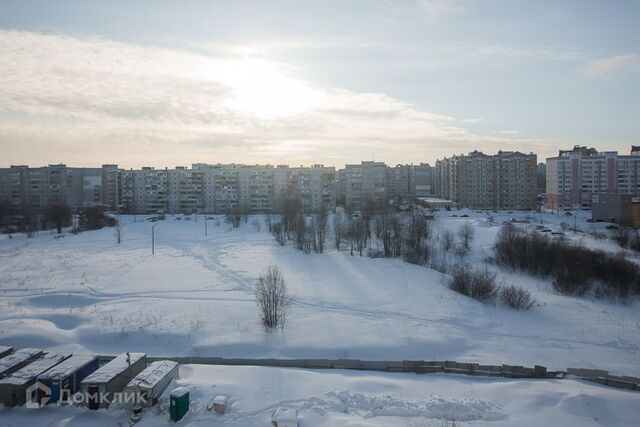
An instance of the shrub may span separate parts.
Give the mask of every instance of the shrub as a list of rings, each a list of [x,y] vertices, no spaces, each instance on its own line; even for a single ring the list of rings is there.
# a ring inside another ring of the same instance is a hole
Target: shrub
[[[482,302],[490,302],[494,300],[497,295],[500,288],[497,283],[496,279],[497,275],[485,269],[483,270],[478,270],[473,272],[472,277],[473,277],[470,296],[475,299]]]
[[[567,295],[583,296],[588,293],[592,286],[592,282],[575,274],[572,274],[568,269],[555,273],[555,278],[553,281],[553,289],[560,293]]]
[[[461,266],[457,266],[453,268],[451,273],[452,277],[449,283],[449,288],[454,291],[466,296],[470,296],[470,290],[472,279],[472,270],[468,267]]]
[[[497,283],[496,274],[491,272],[486,269],[482,270],[475,270],[471,267],[458,265],[452,269],[452,277],[449,283],[449,288],[461,294],[475,299],[484,303],[493,301],[498,293],[500,288]]]
[[[503,305],[516,310],[529,310],[534,306],[535,302],[527,290],[517,286],[509,285],[501,288],[500,293],[500,299]]]
[[[618,254],[613,254],[598,250],[592,250],[565,240],[552,240],[538,233],[524,233],[511,226],[505,226],[498,234],[495,246],[495,263],[542,277],[552,277],[555,291],[565,294],[584,296],[594,288],[601,287],[600,291],[595,294],[596,298],[611,295],[624,299],[632,292],[640,293],[640,272],[637,265]]]

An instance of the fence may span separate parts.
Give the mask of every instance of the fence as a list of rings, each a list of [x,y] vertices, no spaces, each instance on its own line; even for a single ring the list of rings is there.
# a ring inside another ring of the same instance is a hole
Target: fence
[[[192,356],[182,357],[146,357],[149,362],[160,360],[172,360],[182,364],[224,365],[229,366],[258,366],[315,369],[339,369],[390,372],[399,372],[425,374],[432,373],[459,374],[476,376],[533,379],[562,379],[569,376],[589,381],[612,387],[638,391],[640,387],[640,378],[627,376],[611,376],[608,371],[593,369],[569,368],[565,371],[549,371],[546,367],[537,365],[532,368],[514,365],[483,365],[475,363],[462,363],[454,361],[415,361],[411,360],[397,361],[375,361],[351,359],[248,359]],[[114,356],[99,356],[101,363],[111,360]]]

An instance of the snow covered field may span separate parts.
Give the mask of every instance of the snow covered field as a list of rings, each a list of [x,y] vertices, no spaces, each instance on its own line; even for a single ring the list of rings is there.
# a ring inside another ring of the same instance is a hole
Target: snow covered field
[[[453,375],[377,374],[348,371],[314,371],[295,369],[248,367],[225,367],[182,365],[178,384],[190,388],[191,411],[177,425],[191,426],[212,426],[265,427],[270,425],[270,417],[278,406],[297,408],[300,427],[332,427],[337,426],[360,427],[451,427],[449,420],[456,419],[456,426],[552,426],[575,427],[601,426],[616,427],[637,425],[640,414],[640,394],[569,380],[528,380],[488,379]],[[128,425],[129,413],[121,410],[90,411],[85,408],[47,406],[43,409],[31,410],[26,408],[0,409],[0,426],[42,426],[71,427],[75,426],[112,427],[119,424]],[[166,404],[161,404],[145,412],[137,427],[175,425],[170,421]],[[204,409],[216,394],[230,395],[230,408],[222,417]],[[168,392],[163,395],[162,402],[166,402]]]
[[[220,217],[208,221],[208,236],[204,236],[204,221],[170,216],[156,225],[156,254],[151,256],[151,222],[124,216],[124,241],[116,245],[113,228],[60,237],[44,231],[31,240],[22,235],[0,239],[0,345],[43,347],[50,350],[114,354],[125,351],[142,351],[154,356],[190,355],[235,357],[330,358],[452,360],[491,364],[544,365],[551,369],[578,367],[608,369],[614,374],[640,376],[640,305],[637,298],[626,304],[557,295],[547,281],[499,270],[500,280],[528,288],[540,305],[529,313],[510,310],[498,305],[485,305],[448,290],[441,273],[395,259],[370,259],[335,250],[329,240],[327,253],[306,255],[290,247],[279,247],[263,224],[259,232],[250,221],[235,230]],[[305,426],[441,426],[446,417],[478,425],[630,425],[640,417],[640,395],[573,380],[547,381],[468,378],[456,376],[370,373],[241,367],[210,367],[190,365],[181,367],[181,383],[190,386],[197,408],[188,418],[188,425],[209,425],[212,415],[202,409],[213,394],[228,393],[234,398],[231,412],[219,424],[245,426],[266,425],[274,408],[284,403],[298,408]],[[279,265],[295,298],[284,332],[268,333],[261,326],[252,291],[257,278],[270,263]],[[435,228],[455,231],[467,220],[474,225],[476,234],[469,260],[478,265],[489,256],[499,225],[489,225],[483,212],[441,212]],[[126,421],[127,415],[120,411],[95,413],[73,408],[50,408],[28,413],[30,425],[69,426],[91,424],[110,426]],[[0,410],[0,425],[23,425],[26,408]],[[591,246],[617,251],[615,243],[569,232],[569,237]],[[168,416],[153,408],[140,425],[168,425]],[[542,221],[555,231],[574,218],[545,214]],[[496,224],[523,213],[494,215]],[[577,223],[584,230],[604,226],[586,223],[582,216]]]
[[[493,364],[544,365],[551,369],[578,367],[609,369],[613,374],[640,375],[640,304],[637,299],[628,304],[555,295],[549,283],[529,276],[500,271],[501,280],[527,287],[541,306],[529,312],[518,312],[499,306],[485,305],[448,290],[441,273],[395,259],[370,259],[335,250],[329,241],[326,254],[305,254],[290,247],[279,247],[264,225],[259,232],[248,222],[235,230],[222,219],[208,221],[208,236],[204,237],[204,222],[169,216],[156,224],[156,255],[151,255],[151,222],[125,217],[124,241],[117,245],[111,228],[57,238],[47,231],[30,240],[21,235],[0,240],[0,345],[47,347],[52,350],[113,354],[123,351],[143,351],[155,356],[198,355],[249,357],[453,360]],[[253,294],[254,281],[270,263],[279,265],[295,298],[284,332],[267,334],[261,326]],[[436,228],[456,230],[465,220],[475,224],[476,235],[470,260],[478,264],[489,255],[499,226],[489,226],[483,214],[465,211],[470,218],[450,217],[453,213],[441,212]],[[586,244],[616,250],[615,243],[578,235]],[[572,219],[548,214],[543,219],[554,227]],[[497,224],[517,213],[496,216]],[[580,220],[584,229],[593,226]]]

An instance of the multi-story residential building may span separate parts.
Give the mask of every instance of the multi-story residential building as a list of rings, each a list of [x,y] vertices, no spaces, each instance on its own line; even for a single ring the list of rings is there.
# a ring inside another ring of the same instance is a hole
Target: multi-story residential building
[[[435,192],[436,196],[440,198],[452,201],[459,201],[460,175],[459,170],[460,168],[461,156],[454,156],[436,161],[434,174]]]
[[[119,190],[121,186],[120,180],[121,178],[120,171],[117,165],[113,164],[103,164],[101,171],[101,203],[107,206],[111,209],[115,209],[119,202]]]
[[[394,167],[387,167],[387,189],[389,197],[407,197],[415,195],[415,179],[412,165],[401,165],[399,164]]]
[[[247,210],[251,212],[269,212],[273,210],[274,206],[274,167],[270,165],[251,165],[241,167],[238,173],[239,205],[243,210]]]
[[[193,164],[191,168],[202,172],[203,180],[203,202],[205,212],[212,213],[217,213],[230,212],[238,207],[239,193],[239,171],[242,165],[230,164],[227,165],[219,164],[212,165],[208,164]]]
[[[63,204],[76,207],[94,206],[101,203],[102,193],[102,168],[70,168],[62,164],[45,167],[31,168],[24,166],[15,166],[5,169],[0,169],[0,200],[8,202],[12,215],[23,215],[26,211],[38,212],[52,204]]]
[[[636,196],[640,195],[640,147],[633,146],[630,155],[619,155],[616,151],[600,152],[593,148],[576,146],[571,150],[560,150],[558,157],[547,158],[546,183],[546,206],[550,209],[587,209],[592,207],[592,195],[599,193],[611,193],[630,194]]]
[[[536,155],[507,151],[501,151],[495,155],[488,155],[475,151],[466,155],[455,156],[437,161],[435,174],[436,188],[436,195],[441,198],[454,201],[462,206],[477,209],[535,209],[537,204],[537,175]]]
[[[316,164],[311,167],[289,167],[285,165],[280,165],[275,169],[274,176],[274,193],[276,200],[280,198],[285,194],[295,194],[301,199],[302,209],[306,212],[318,212],[324,209],[329,209],[335,206],[336,186],[336,172],[334,167],[325,167],[322,165]]]
[[[137,214],[148,214],[168,211],[168,171],[163,169],[157,170],[152,167],[144,167],[140,170],[135,170],[121,171],[120,185],[118,198],[119,200],[119,207],[125,212]]]
[[[4,201],[8,206],[8,215],[13,216],[22,215],[28,205],[28,166],[19,165],[4,169],[0,169],[0,201]]]
[[[434,174],[434,169],[429,164],[421,163],[418,165],[412,166],[413,174],[413,189],[416,197],[431,197],[435,195]]]
[[[50,203],[63,203],[74,209],[102,204],[121,213],[150,214],[161,212],[174,213],[191,213],[195,212],[224,213],[240,209],[247,212],[271,212],[278,209],[282,195],[294,195],[300,199],[302,208],[306,213],[334,208],[338,194],[347,206],[354,209],[362,208],[367,201],[386,202],[393,197],[431,196],[433,189],[433,170],[428,164],[387,167],[383,162],[369,162],[347,166],[342,170],[317,164],[310,167],[290,167],[285,165],[193,164],[191,168],[157,169],[146,167],[136,170],[121,170],[114,164],[106,164],[99,168],[70,168],[63,165],[52,165],[40,168],[17,166],[0,170],[0,201],[9,203],[13,216],[27,211],[40,212]]]
[[[346,165],[341,177],[344,181],[341,187],[344,191],[344,195],[346,207],[352,209],[358,209],[363,207],[367,201],[380,202],[386,202],[388,199],[387,176],[387,168],[384,162],[364,161],[359,164]]]
[[[184,167],[177,167],[172,170],[167,170],[167,211],[173,213],[182,213],[189,214],[201,211],[203,210],[203,172],[196,170],[190,170]]]

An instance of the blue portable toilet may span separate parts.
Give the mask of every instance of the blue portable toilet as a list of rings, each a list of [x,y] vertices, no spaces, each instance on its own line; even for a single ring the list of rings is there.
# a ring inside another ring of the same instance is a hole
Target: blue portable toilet
[[[50,390],[49,403],[63,403],[80,390],[80,382],[99,368],[99,360],[97,356],[87,355],[73,355],[72,357],[63,362],[37,377],[37,381],[48,388]],[[38,396],[40,401],[45,396]],[[42,388],[37,391],[42,393]]]

